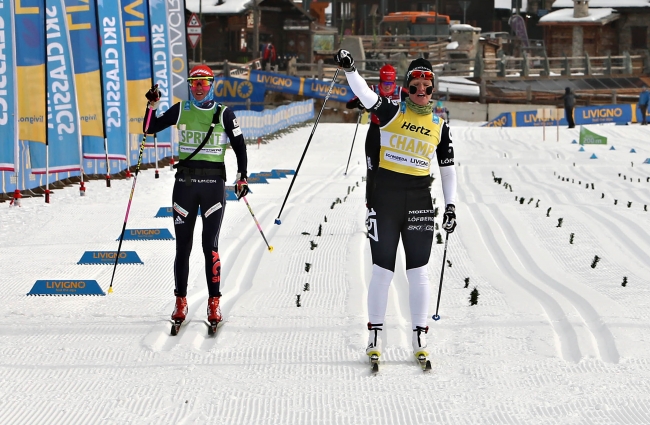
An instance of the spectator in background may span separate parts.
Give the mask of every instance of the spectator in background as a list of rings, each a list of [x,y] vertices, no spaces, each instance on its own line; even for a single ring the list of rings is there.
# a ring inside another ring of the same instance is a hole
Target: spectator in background
[[[438,100],[435,107],[433,109],[433,113],[443,119],[449,124],[450,122],[450,115],[449,111],[444,105],[442,100]]]
[[[574,116],[573,115],[575,104],[576,99],[575,98],[575,94],[572,92],[570,87],[565,87],[565,93],[562,97],[564,104],[565,114],[568,124],[569,129],[575,128]]]
[[[275,48],[271,41],[270,41],[264,45],[262,51],[262,67],[265,71],[267,68],[267,63],[272,67],[274,66],[277,59],[277,53]]]
[[[642,120],[641,125],[647,125],[647,111],[650,104],[650,92],[648,91],[648,87],[644,85],[639,97],[638,105],[641,111]]]

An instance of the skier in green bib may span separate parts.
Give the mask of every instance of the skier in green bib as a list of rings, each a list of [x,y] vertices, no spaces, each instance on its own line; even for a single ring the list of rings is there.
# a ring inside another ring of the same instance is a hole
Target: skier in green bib
[[[176,236],[176,256],[174,264],[175,288],[174,293],[176,298],[175,307],[171,317],[175,323],[180,324],[185,320],[188,309],[186,296],[188,284],[189,262],[195,224],[200,206],[203,228],[202,243],[209,296],[207,310],[208,322],[215,327],[222,319],[220,305],[221,263],[218,250],[218,239],[226,203],[225,183],[226,175],[224,160],[228,142],[236,154],[237,162],[237,175],[235,189],[238,200],[249,192],[247,182],[247,155],[244,137],[234,112],[213,100],[214,75],[211,69],[203,64],[191,69],[188,80],[190,92],[190,100],[176,103],[158,117],[155,112],[160,101],[161,93],[156,85],[145,94],[148,104],[143,123],[145,133],[154,134],[174,125],[178,126],[180,135],[177,170],[172,197],[174,227]],[[212,123],[215,127],[210,131]]]

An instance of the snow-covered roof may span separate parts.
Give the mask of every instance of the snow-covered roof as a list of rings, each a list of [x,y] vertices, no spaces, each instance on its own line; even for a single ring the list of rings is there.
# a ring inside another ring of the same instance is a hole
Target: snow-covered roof
[[[605,23],[619,18],[619,15],[615,13],[612,8],[589,9],[589,14],[587,17],[577,18],[573,17],[574,10],[571,8],[569,9],[561,9],[550,13],[544,16],[540,19],[539,24],[560,22],[573,23]]]
[[[589,0],[589,8],[607,8],[605,7],[614,8],[637,7],[650,7],[650,0]],[[553,4],[553,9],[560,8],[573,8],[574,4],[573,0],[556,0]]]
[[[196,13],[200,12],[210,14],[238,14],[246,10],[249,3],[252,3],[252,0],[222,0],[223,4],[218,5],[219,0],[185,0],[186,8],[191,12]]]
[[[495,9],[511,9],[512,4],[512,0],[495,0]],[[525,12],[527,8],[527,0],[522,0],[522,4],[520,10],[523,12]]]

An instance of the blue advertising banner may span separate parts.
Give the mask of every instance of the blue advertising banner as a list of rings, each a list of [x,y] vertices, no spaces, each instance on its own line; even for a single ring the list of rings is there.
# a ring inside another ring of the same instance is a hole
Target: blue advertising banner
[[[160,103],[157,110],[159,115],[168,110],[172,105],[172,79],[169,32],[167,21],[167,5],[166,0],[149,0],[151,50],[153,59],[152,63],[154,84],[158,84],[159,89],[161,93]],[[157,146],[163,148],[172,148],[172,129],[168,128],[157,134]],[[154,142],[153,137],[148,137],[145,147],[154,147]]]
[[[27,295],[106,295],[99,286],[96,280],[37,280],[30,291]]]
[[[114,265],[117,252],[115,251],[85,251],[81,258],[77,264],[81,265],[86,264],[95,264]],[[135,251],[121,251],[119,255],[119,264],[144,264],[138,255]]]
[[[17,120],[18,116],[16,100],[17,96],[16,87],[16,67],[15,54],[13,1],[7,0],[0,0],[0,38],[3,42],[0,46],[0,171],[16,171],[18,162],[16,158],[18,153],[18,129]]]
[[[287,75],[255,70],[250,72],[250,80],[251,82],[264,84],[266,90],[307,96],[308,97],[324,99],[331,85],[331,82],[287,76]],[[350,87],[346,85],[334,84],[330,98],[332,100],[342,102],[346,102],[352,99],[354,95]]]
[[[159,229],[128,229],[125,231],[123,240],[161,240],[174,239],[174,238],[169,230],[165,228]],[[115,240],[119,240],[119,236],[118,238]]]
[[[578,107],[574,109],[574,119],[576,125],[581,125],[605,123],[622,123],[636,122],[637,119],[635,111],[636,105],[630,104],[616,104],[614,105],[604,105],[585,107]],[[558,121],[552,118],[546,118],[545,120],[538,110],[507,113],[503,113],[494,119],[483,125],[489,127],[519,127],[542,126],[564,126],[568,124],[565,116]],[[563,114],[562,109],[558,110]]]
[[[263,111],[264,109],[265,85],[241,79],[217,77],[214,83],[214,97],[215,101],[222,103],[233,110],[242,110]],[[247,104],[250,100],[250,105]]]
[[[71,48],[63,0],[46,0],[45,16],[47,20],[46,31],[46,63],[48,118],[48,140],[49,150],[41,143],[30,143],[30,154],[33,174],[40,174],[76,171],[81,169],[81,140],[80,125]]]
[[[128,119],[126,83],[126,70],[124,44],[124,39],[122,29],[121,0],[97,0],[97,16],[101,46],[101,64],[103,97],[104,101],[103,108],[105,120],[108,154],[110,160],[127,160],[128,130]]]

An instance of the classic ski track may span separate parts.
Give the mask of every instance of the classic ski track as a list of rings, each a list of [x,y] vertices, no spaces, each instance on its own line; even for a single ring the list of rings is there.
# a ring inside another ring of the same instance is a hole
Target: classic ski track
[[[578,281],[574,279],[568,279],[563,283],[546,273],[536,260],[532,257],[526,246],[532,242],[528,240],[525,244],[518,235],[523,232],[516,230],[512,223],[499,207],[495,205],[486,205],[492,215],[501,226],[514,250],[519,254],[518,258],[525,266],[527,270],[532,271],[537,279],[567,299],[570,303],[579,313],[596,342],[600,358],[607,363],[618,363],[620,358],[613,335],[596,309],[587,299],[570,289],[569,285],[575,285]],[[551,259],[544,264],[551,264]]]
[[[500,242],[492,229],[502,230],[497,222],[487,222],[481,207],[477,205],[467,205],[467,209],[478,230],[487,255],[491,258],[494,265],[499,271],[483,271],[489,278],[491,284],[507,292],[507,286],[516,286],[523,289],[539,303],[548,318],[548,322],[555,333],[558,353],[566,361],[577,363],[581,359],[582,355],[578,342],[576,331],[571,324],[559,302],[551,295],[532,282],[535,278],[524,271],[520,272],[513,266],[511,258],[517,258],[517,253],[509,246],[507,241]],[[499,283],[507,278],[507,285]],[[509,255],[506,251],[505,247],[508,247]]]
[[[600,357],[603,361],[611,363],[618,363],[620,357],[612,334],[592,305],[586,300],[560,282],[552,278],[540,268],[530,255],[526,246],[517,235],[510,222],[499,207],[491,204],[484,204],[491,213],[506,239],[516,253],[516,257],[525,267],[526,271],[533,271],[536,281],[535,286],[542,291],[541,284],[546,285],[564,297],[580,314],[596,345]],[[467,180],[467,186],[471,192],[478,192],[471,181]],[[565,313],[560,314],[566,326],[572,326]],[[519,167],[513,167],[516,173],[520,174]],[[475,198],[482,200],[480,195],[475,194]],[[559,303],[553,308],[562,308]],[[560,337],[560,341],[564,340],[568,342],[566,338]],[[482,221],[483,217],[475,217]],[[549,297],[555,297],[549,293]]]
[[[536,185],[532,179],[528,184],[535,185],[535,189],[544,192],[549,198],[555,198],[555,205],[568,206],[584,212],[584,217],[589,217],[596,220],[601,226],[596,226],[592,220],[581,220],[581,222],[591,230],[595,236],[604,231],[608,233],[610,238],[618,240],[617,247],[630,253],[625,258],[631,255],[639,260],[639,264],[632,264],[626,260],[627,267],[641,277],[648,272],[644,265],[650,264],[650,256],[646,253],[650,251],[650,244],[645,241],[650,241],[650,235],[639,225],[624,215],[633,213],[625,208],[624,213],[614,212],[609,208],[593,207],[572,203],[567,200],[571,198],[571,191],[576,191],[575,187],[562,187],[554,190],[544,185]],[[600,249],[609,251],[611,243],[600,244]],[[516,169],[514,172],[532,174],[532,171]],[[567,201],[560,201],[558,193],[564,195]],[[535,199],[541,199],[544,204],[544,197],[536,196]],[[603,214],[609,215],[609,219],[602,217]],[[611,230],[614,225],[617,231]],[[573,215],[577,220],[579,216]]]

